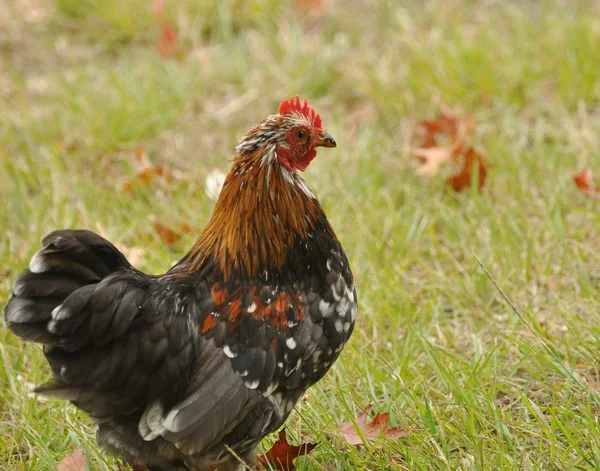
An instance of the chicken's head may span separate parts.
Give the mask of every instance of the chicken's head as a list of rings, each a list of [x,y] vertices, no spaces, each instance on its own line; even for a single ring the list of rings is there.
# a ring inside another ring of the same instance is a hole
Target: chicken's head
[[[277,156],[281,164],[290,171],[297,170],[304,171],[316,155],[316,147],[320,146],[327,147],[336,147],[336,141],[323,129],[321,118],[309,104],[306,99],[302,104],[297,94],[296,97],[282,101],[279,107],[279,114],[282,118],[282,127],[286,131],[277,148]]]
[[[307,99],[302,102],[297,95],[283,101],[279,105],[278,114],[268,116],[261,124],[251,130],[236,149],[239,155],[250,154],[262,148],[261,158],[266,156],[269,161],[275,162],[275,158],[286,169],[292,172],[296,170],[304,171],[310,163],[316,156],[316,148],[320,146],[334,148],[337,142],[324,129],[319,114],[309,105]]]

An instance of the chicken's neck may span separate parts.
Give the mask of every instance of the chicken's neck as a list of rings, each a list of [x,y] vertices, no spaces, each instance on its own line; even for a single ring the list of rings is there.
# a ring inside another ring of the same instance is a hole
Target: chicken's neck
[[[321,207],[309,187],[298,175],[288,172],[275,160],[252,153],[242,156],[236,156],[232,169],[227,177],[211,218],[206,228],[188,255],[189,269],[193,271],[203,270],[208,265],[214,266],[225,279],[234,276],[250,279],[273,276],[289,268],[298,269],[298,264],[304,264],[306,258],[312,258],[315,252],[311,246],[324,237],[337,241]]]

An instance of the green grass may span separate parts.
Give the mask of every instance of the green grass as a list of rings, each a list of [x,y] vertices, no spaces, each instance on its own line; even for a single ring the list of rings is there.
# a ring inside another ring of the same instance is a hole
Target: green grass
[[[585,198],[574,186],[569,174],[587,166],[600,177],[600,16],[595,2],[458,2],[332,1],[324,18],[296,12],[292,4],[264,0],[168,2],[166,15],[180,32],[180,55],[164,61],[156,50],[159,28],[147,2],[0,0],[0,300],[3,305],[14,279],[38,247],[41,236],[54,228],[83,227],[99,231],[122,246],[143,249],[139,269],[163,273],[196,239],[192,232],[169,248],[156,235],[147,217],[153,214],[174,225],[184,221],[199,229],[207,222],[213,203],[204,195],[205,176],[215,167],[226,171],[237,140],[293,92],[312,99],[339,148],[321,152],[306,173],[350,257],[359,292],[360,308],[356,333],[331,372],[305,396],[287,423],[293,440],[318,441],[321,445],[298,465],[303,470],[385,470],[600,469],[600,368],[600,200]],[[72,406],[32,398],[28,385],[49,377],[40,347],[21,343],[5,329],[0,329],[0,468],[11,470],[48,470],[77,447],[84,450],[94,470],[116,470],[115,462],[96,450],[91,423]],[[484,191],[453,194],[438,177],[419,179],[410,163],[416,121],[436,114],[441,101],[463,108],[477,119],[477,147],[493,165]],[[390,412],[390,423],[411,431],[408,436],[379,448],[349,448],[336,429],[371,403],[377,412]],[[131,178],[134,150],[137,146],[181,177],[128,193],[121,191],[122,181]],[[476,254],[517,307],[534,332],[513,312],[478,265]]]

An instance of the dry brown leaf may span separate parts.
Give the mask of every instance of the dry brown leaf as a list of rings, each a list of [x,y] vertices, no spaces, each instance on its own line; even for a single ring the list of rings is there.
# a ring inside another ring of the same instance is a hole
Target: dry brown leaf
[[[293,460],[299,456],[307,455],[318,445],[314,443],[304,443],[298,446],[291,445],[287,441],[286,432],[283,428],[279,433],[278,439],[266,453],[258,458],[258,469],[270,469],[268,465],[279,471],[291,471],[295,470],[295,466]]]
[[[155,230],[159,237],[168,245],[172,245],[181,239],[182,235],[191,232],[192,228],[188,223],[182,223],[173,228],[165,222],[155,215],[150,215],[149,219],[153,224]]]
[[[165,15],[166,7],[166,0],[154,0],[151,5],[151,9],[159,24],[161,37],[157,43],[157,47],[161,56],[165,59],[173,57],[177,55],[179,51],[179,46],[178,35],[175,29]]]
[[[423,142],[423,146],[414,150],[414,154],[419,163],[415,173],[421,176],[430,176],[436,174],[442,165],[448,163],[458,167],[458,171],[447,179],[446,183],[452,187],[457,192],[470,187],[473,176],[477,168],[478,180],[477,184],[480,191],[484,186],[487,175],[486,165],[484,157],[469,144],[474,125],[473,118],[465,114],[460,110],[453,110],[446,106],[442,106],[440,114],[435,120],[424,120],[418,123],[417,132]],[[440,137],[446,136],[448,143],[440,143]]]
[[[481,191],[485,183],[487,173],[483,156],[474,150],[473,147],[469,147],[465,150],[461,150],[457,155],[456,158],[461,158],[463,163],[461,170],[453,176],[449,177],[446,181],[455,191],[459,192],[466,188],[470,187],[475,170],[475,165],[478,165],[477,181],[478,189]]]
[[[417,135],[423,140],[423,147],[436,147],[442,145],[439,141],[440,137],[447,136],[452,143],[457,142],[462,143],[469,137],[473,130],[474,122],[473,118],[465,113],[461,108],[453,109],[443,103],[440,108],[440,115],[433,120],[423,120],[418,123],[417,130]]]
[[[460,150],[464,147],[473,129],[473,119],[459,110],[454,110],[445,105],[442,105],[440,115],[434,120],[423,120],[419,122],[417,129],[417,133],[423,141],[423,146],[414,150],[414,152],[420,164],[417,170],[417,174],[422,175],[433,175],[437,173],[441,164],[450,160],[457,155]],[[440,144],[440,136],[446,136],[450,142],[449,144]]]
[[[165,21],[160,24],[161,37],[157,45],[160,55],[165,59],[173,57],[177,55],[179,50],[178,35],[174,27]]]
[[[383,436],[393,439],[400,438],[407,435],[407,431],[395,427],[391,429],[388,425],[389,414],[385,413],[377,414],[370,423],[366,423],[367,416],[372,410],[372,406],[370,406],[353,421],[347,422],[341,425],[338,430],[350,445],[360,445],[365,444],[371,441],[375,441],[379,439]],[[360,429],[361,434],[357,429]]]
[[[459,118],[458,112],[454,111],[446,105],[442,105],[441,108],[440,114],[435,120],[423,120],[418,123],[417,130],[417,135],[422,139],[424,148],[434,147],[439,145],[438,138],[440,134],[450,136],[456,136],[458,133],[458,124]]]
[[[82,451],[78,450],[73,453],[73,454],[65,456],[61,462],[57,465],[58,471],[87,471],[86,459]]]
[[[416,171],[417,174],[423,176],[430,176],[435,174],[439,171],[439,167],[444,163],[452,159],[455,149],[453,145],[450,146],[434,147],[415,149],[414,154],[419,160],[421,162]]]
[[[153,165],[144,149],[138,147],[135,152],[135,156],[134,165],[136,170],[134,181],[125,182],[121,188],[125,191],[132,191],[134,187],[134,182],[141,187],[149,187],[156,179],[161,179],[167,182],[173,181],[174,177],[172,173],[160,166]]]

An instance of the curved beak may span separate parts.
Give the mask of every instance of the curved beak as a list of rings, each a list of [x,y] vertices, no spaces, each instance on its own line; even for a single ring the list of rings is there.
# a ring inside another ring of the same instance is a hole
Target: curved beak
[[[325,131],[323,137],[322,135],[321,139],[316,142],[315,147],[322,146],[320,147],[335,148],[337,145],[335,139]]]

